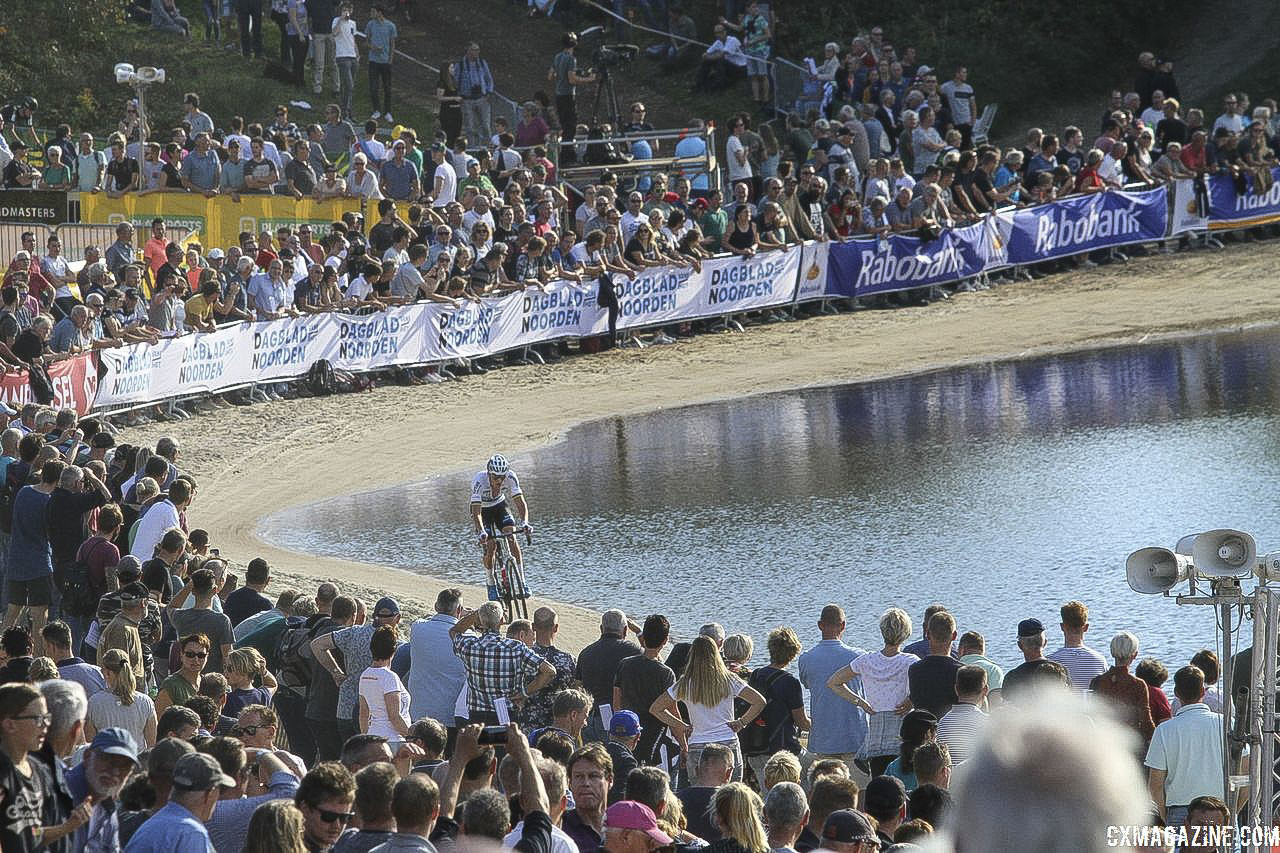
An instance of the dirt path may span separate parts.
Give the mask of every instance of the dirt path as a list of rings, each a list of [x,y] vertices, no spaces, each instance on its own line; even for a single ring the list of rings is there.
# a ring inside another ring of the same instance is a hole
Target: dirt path
[[[282,573],[310,587],[323,578],[369,598],[388,593],[401,597],[411,612],[421,612],[443,584],[437,579],[381,567],[288,552],[255,537],[259,517],[282,508],[424,478],[445,471],[476,466],[493,451],[511,452],[556,441],[573,425],[596,418],[807,386],[853,382],[954,365],[1144,340],[1202,330],[1280,321],[1280,289],[1273,286],[1280,244],[1270,243],[1216,252],[1166,256],[972,294],[926,308],[854,313],[749,329],[745,334],[705,335],[679,346],[620,351],[571,359],[557,366],[506,369],[460,382],[237,408],[175,424],[146,426],[123,435],[122,440],[151,443],[166,433],[182,441],[182,461],[199,479],[199,491],[189,515],[191,524],[209,529],[224,554],[241,564],[260,554]],[[581,607],[561,607],[565,644],[576,649],[595,637],[596,616]],[[432,565],[432,544],[413,541],[414,563]],[[484,593],[470,586],[467,599],[474,603]]]

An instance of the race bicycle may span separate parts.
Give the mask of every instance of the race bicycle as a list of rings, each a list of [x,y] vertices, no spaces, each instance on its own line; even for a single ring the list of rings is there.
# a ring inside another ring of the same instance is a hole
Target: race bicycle
[[[508,540],[520,532],[502,533],[494,529],[488,529],[488,535],[495,543],[495,551],[492,565],[488,572],[488,586],[491,591],[496,590],[498,600],[502,604],[508,623],[516,618],[529,619],[527,604],[529,593],[521,563],[514,557]],[[526,544],[531,544],[531,530],[525,529]]]

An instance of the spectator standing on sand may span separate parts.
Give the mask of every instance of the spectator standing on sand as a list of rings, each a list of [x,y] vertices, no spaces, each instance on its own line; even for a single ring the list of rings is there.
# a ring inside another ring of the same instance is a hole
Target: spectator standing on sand
[[[600,718],[598,710],[601,705],[611,704],[613,700],[613,691],[619,667],[623,660],[642,653],[639,646],[626,638],[629,622],[625,613],[618,609],[609,609],[602,614],[600,625],[600,638],[582,650],[577,660],[577,677],[592,696],[595,704],[584,734],[585,739],[591,741],[604,741],[606,737],[605,722]]]

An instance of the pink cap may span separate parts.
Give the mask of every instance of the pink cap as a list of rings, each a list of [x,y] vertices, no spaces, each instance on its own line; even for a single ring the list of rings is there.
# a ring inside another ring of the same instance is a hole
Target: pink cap
[[[606,829],[630,829],[643,831],[654,841],[663,846],[671,845],[674,841],[659,829],[654,812],[646,805],[635,801],[623,800],[608,807],[605,818]]]

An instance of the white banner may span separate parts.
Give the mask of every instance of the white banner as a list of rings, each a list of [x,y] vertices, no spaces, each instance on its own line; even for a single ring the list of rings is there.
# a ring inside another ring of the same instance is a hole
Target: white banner
[[[305,374],[316,360],[328,359],[335,368],[357,372],[397,365],[444,361],[459,357],[479,357],[559,339],[591,336],[607,332],[607,311],[598,305],[598,282],[561,282],[550,284],[545,292],[535,288],[478,303],[469,301],[457,308],[438,303],[416,303],[362,316],[329,313],[223,327],[218,330],[100,352],[104,374],[96,400],[98,406],[133,405],[253,383],[290,379]],[[633,278],[614,277],[621,309],[618,328],[641,328],[766,308],[792,302],[801,265],[802,246],[748,258],[729,257],[705,260],[700,271],[676,267],[652,268]],[[825,250],[821,254],[825,281]]]
[[[1194,181],[1190,179],[1179,179],[1174,182],[1173,202],[1170,234],[1174,236],[1193,231],[1207,231],[1209,222],[1206,210],[1203,216],[1195,199]]]
[[[796,303],[825,298],[827,286],[829,247],[828,241],[814,242],[803,244],[801,254],[800,269],[795,299]]]

